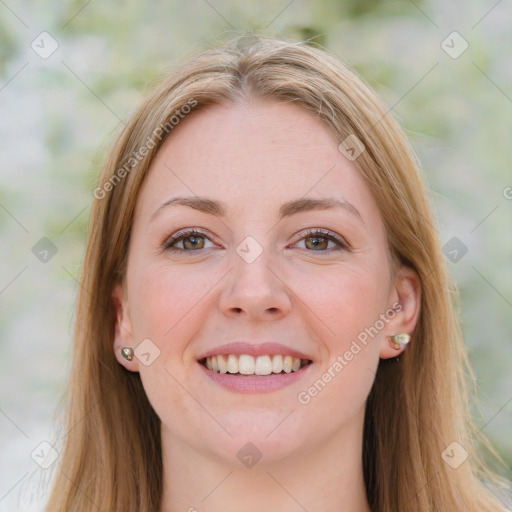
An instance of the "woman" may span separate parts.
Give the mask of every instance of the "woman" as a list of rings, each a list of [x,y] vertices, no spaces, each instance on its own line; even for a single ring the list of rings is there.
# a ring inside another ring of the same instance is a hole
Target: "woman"
[[[362,80],[326,51],[270,38],[240,38],[223,47],[196,54],[153,89],[123,130],[110,153],[96,189],[78,305],[73,366],[62,457],[47,510],[54,512],[93,510],[140,511],[251,511],[438,512],[505,510],[480,480],[492,478],[474,453],[475,433],[469,422],[464,371],[470,369],[452,302],[454,298],[422,175],[402,131],[382,103]]]

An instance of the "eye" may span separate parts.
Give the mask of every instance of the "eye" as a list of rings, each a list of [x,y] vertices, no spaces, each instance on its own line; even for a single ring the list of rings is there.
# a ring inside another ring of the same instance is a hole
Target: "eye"
[[[343,250],[349,250],[349,247],[345,240],[340,236],[327,230],[319,229],[313,229],[307,231],[303,237],[298,242],[304,241],[305,243],[306,249],[310,249],[317,252],[327,252]],[[334,247],[329,247],[329,242],[333,243]]]
[[[186,230],[182,230],[170,236],[164,243],[162,249],[174,252],[193,252],[196,250],[204,249],[209,247],[205,247],[205,241],[209,239],[206,234],[196,229],[190,229]],[[176,247],[180,243],[184,245],[181,247]]]
[[[162,250],[178,253],[189,253],[209,248],[205,246],[206,241],[209,240],[208,236],[202,231],[195,229],[185,229],[177,232],[166,239],[162,246]],[[330,231],[321,229],[309,229],[299,241],[304,241],[306,249],[317,252],[327,252],[343,250],[350,250],[348,245],[342,237]],[[334,244],[334,247],[329,247],[329,243]],[[182,244],[181,248],[177,244]]]

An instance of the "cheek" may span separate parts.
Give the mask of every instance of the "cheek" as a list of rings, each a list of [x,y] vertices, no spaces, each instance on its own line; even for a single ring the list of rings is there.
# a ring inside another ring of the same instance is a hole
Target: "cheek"
[[[386,264],[364,265],[347,265],[337,268],[330,268],[324,272],[300,276],[294,289],[301,290],[300,297],[304,302],[318,317],[316,323],[321,329],[321,337],[325,337],[325,341],[329,340],[328,345],[330,350],[341,351],[362,332],[373,325],[386,310],[389,292],[389,274]]]
[[[193,417],[197,425],[204,420],[200,408],[191,408],[191,397],[183,385],[188,377],[189,365],[197,363],[184,357],[190,341],[195,338],[204,323],[200,317],[202,304],[209,298],[207,292],[213,288],[220,278],[210,272],[194,272],[191,267],[186,273],[182,268],[165,265],[132,267],[132,287],[130,293],[130,310],[134,339],[140,341],[148,337],[158,347],[159,355],[149,366],[139,365],[140,377],[147,396],[154,410],[165,424],[175,426],[178,432],[181,427],[175,425],[173,418]]]
[[[143,268],[138,272],[134,272],[134,286],[130,301],[130,311],[135,335],[146,337],[153,337],[162,350],[166,350],[172,339],[172,348],[177,348],[176,343],[185,336],[186,332],[194,332],[198,325],[194,314],[199,308],[201,302],[207,299],[208,291],[212,290],[218,279],[213,273],[185,272],[179,266],[162,265]]]
[[[299,403],[311,412],[323,417],[332,413],[340,421],[355,414],[365,402],[374,380],[378,364],[383,323],[381,315],[386,312],[389,289],[390,276],[388,267],[385,263],[373,262],[362,265],[346,265],[342,268],[330,268],[325,275],[310,276],[302,281],[301,290],[309,299],[305,300],[309,308],[317,314],[318,318],[310,317],[317,327],[315,331],[319,336],[324,351],[319,372],[312,381],[305,384],[297,398]],[[331,404],[336,404],[334,409],[330,412]]]
[[[319,418],[331,417],[333,434],[339,424],[354,416],[364,405],[373,384],[379,360],[380,342],[382,334],[379,329],[375,330],[375,324],[381,326],[380,315],[385,312],[387,303],[386,268],[384,264],[382,272],[370,267],[354,269],[345,268],[337,272],[330,271],[330,279],[315,279],[317,286],[313,287],[313,281],[304,281],[302,289],[311,291],[311,301],[306,304],[320,317],[315,320],[317,328],[324,334],[320,335],[324,353],[321,362],[321,367],[310,382],[305,382],[297,397],[297,401],[307,414]],[[330,424],[322,427],[330,431]]]

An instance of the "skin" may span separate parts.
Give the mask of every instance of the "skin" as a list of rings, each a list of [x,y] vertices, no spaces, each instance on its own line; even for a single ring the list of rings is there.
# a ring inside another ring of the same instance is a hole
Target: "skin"
[[[388,256],[385,230],[376,202],[354,165],[338,149],[339,141],[321,121],[296,105],[252,100],[245,103],[213,106],[189,116],[175,128],[154,159],[137,201],[125,281],[112,291],[117,314],[114,350],[120,364],[140,375],[149,400],[161,420],[164,473],[164,489],[161,512],[192,511],[224,512],[274,510],[293,512],[368,512],[361,462],[364,409],[380,358],[396,357],[400,352],[391,347],[388,336],[413,332],[419,313],[420,291],[418,274],[404,266],[392,274]],[[196,359],[212,347],[239,339],[260,340],[264,338],[292,346],[309,355],[314,362],[308,376],[278,391],[245,395],[225,390],[205,376]],[[296,399],[332,366],[338,355],[343,355],[362,331],[373,324],[397,301],[402,308],[307,405]],[[345,209],[311,210],[278,221],[279,207],[288,200],[330,197],[347,200],[360,212],[361,218]],[[198,195],[224,202],[229,210],[223,219],[185,206],[167,207],[149,219],[165,200],[180,195]],[[121,347],[136,347],[148,337],[161,353],[148,367],[135,356],[131,362],[120,356]],[[184,227],[205,230],[206,237],[176,242],[182,253],[161,249],[166,238]],[[337,244],[321,238],[318,250],[305,230],[322,227],[343,237],[351,250],[333,250]],[[260,244],[263,252],[253,263],[247,263],[235,250],[249,234]],[[247,442],[253,443],[263,456],[251,469],[243,466],[236,454]]]

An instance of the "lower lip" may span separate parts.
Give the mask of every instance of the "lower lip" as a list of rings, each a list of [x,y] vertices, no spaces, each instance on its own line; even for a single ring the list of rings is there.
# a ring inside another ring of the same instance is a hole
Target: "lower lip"
[[[292,384],[300,379],[304,376],[309,373],[309,369],[314,363],[310,363],[306,366],[295,372],[265,375],[266,376],[231,374],[227,373],[223,374],[208,369],[200,363],[199,365],[209,378],[229,391],[246,394],[271,392]]]

